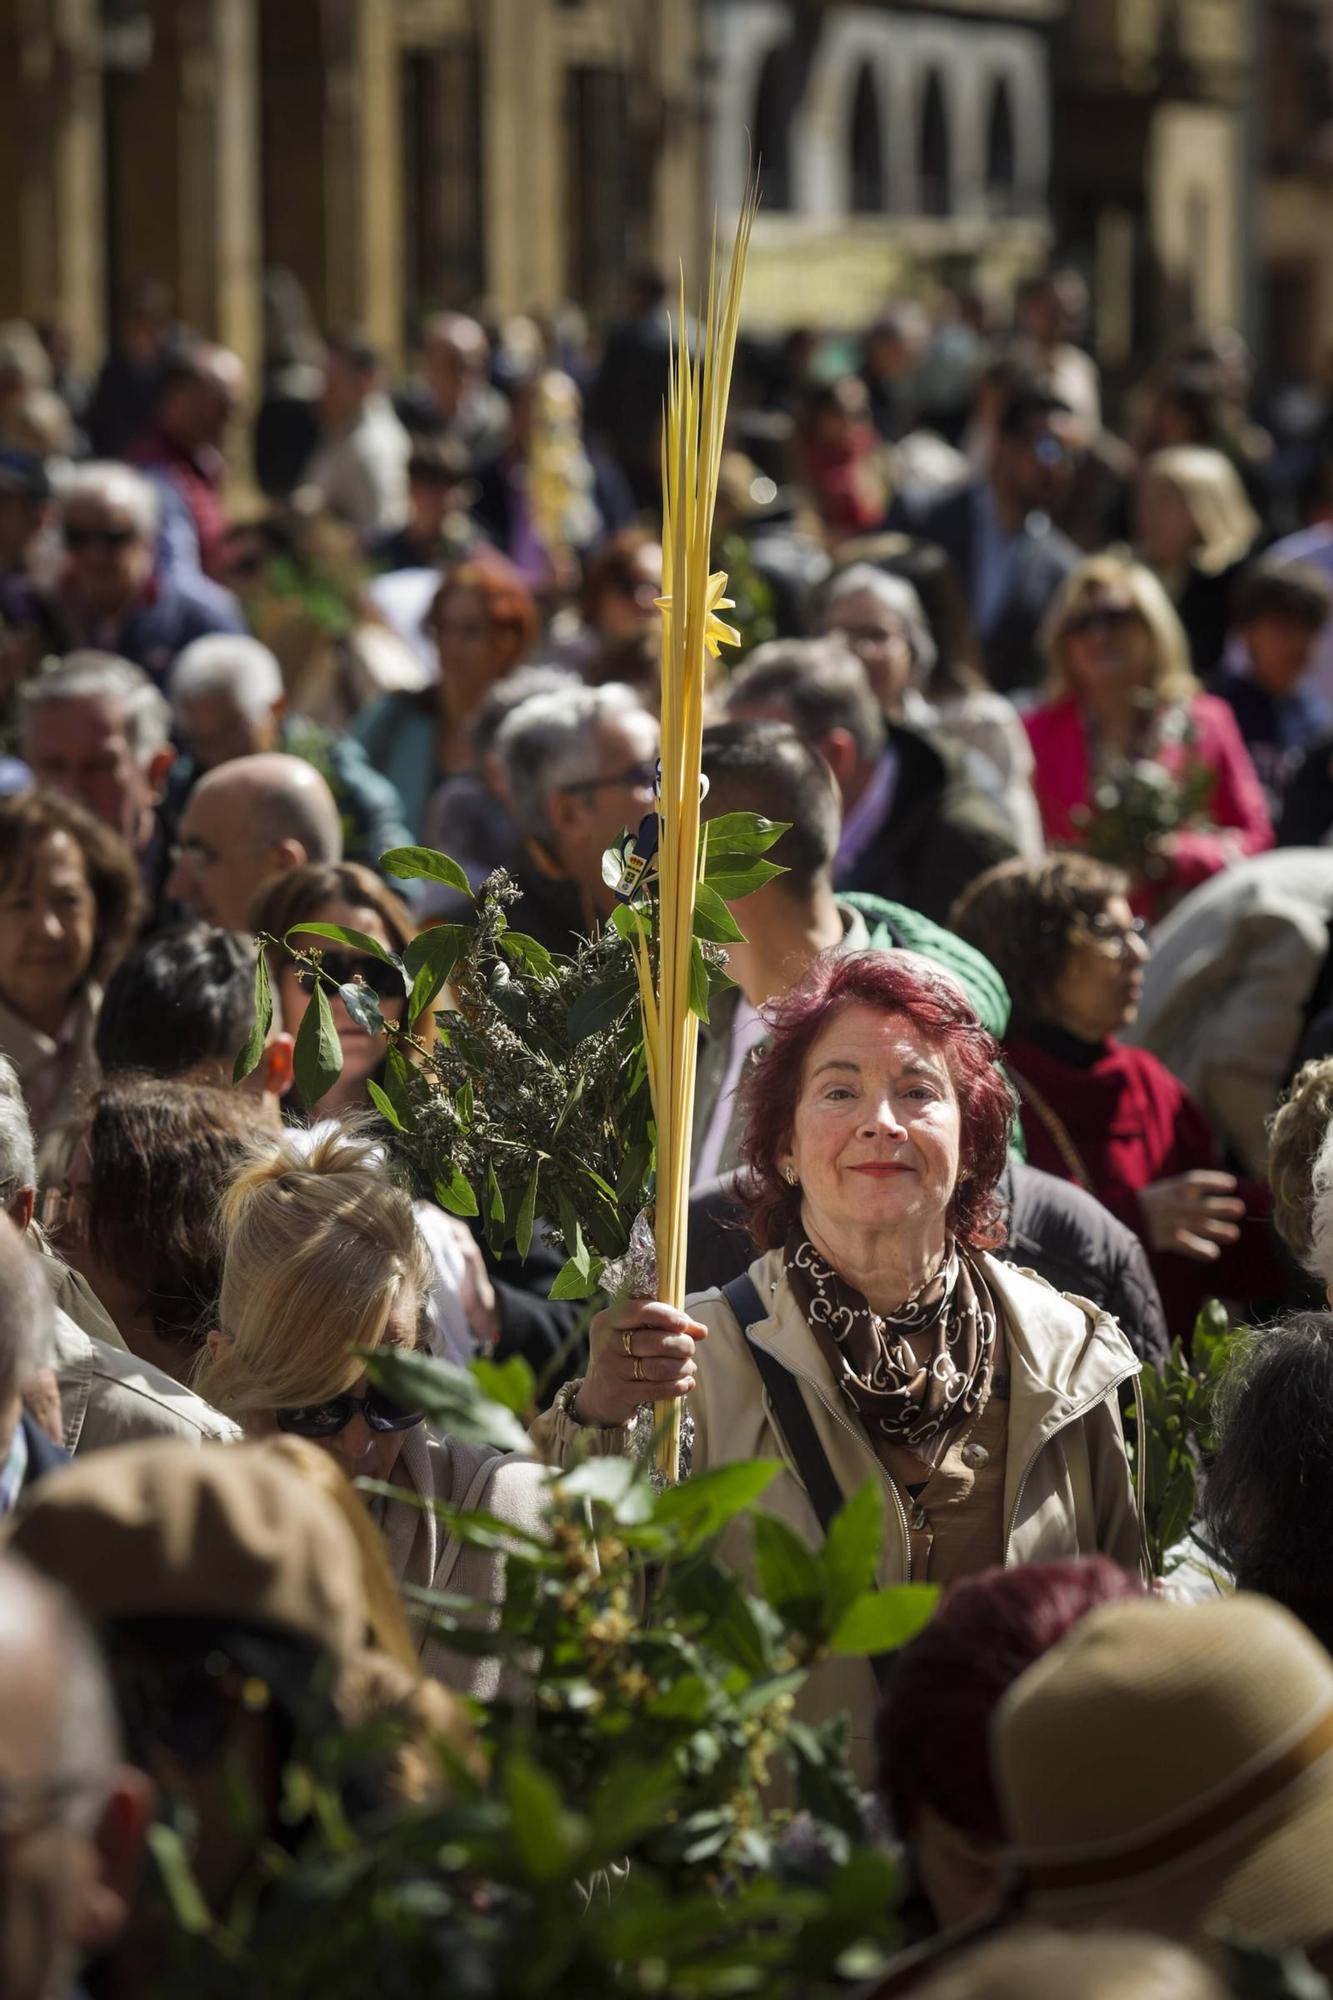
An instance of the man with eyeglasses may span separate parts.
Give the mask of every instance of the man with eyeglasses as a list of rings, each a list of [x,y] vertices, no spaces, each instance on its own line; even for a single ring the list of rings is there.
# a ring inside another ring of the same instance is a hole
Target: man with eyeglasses
[[[124,1446],[52,1478],[15,1526],[11,1546],[45,1578],[64,1587],[95,1628],[107,1659],[129,1756],[163,1796],[162,1816],[180,1827],[193,1883],[211,1912],[225,1917],[240,1883],[262,1881],[262,1853],[269,1840],[292,1844],[298,1833],[284,1813],[283,1771],[298,1741],[314,1740],[334,1728],[333,1691],[338,1676],[362,1648],[369,1618],[361,1558],[347,1511],[285,1446],[251,1445],[199,1450],[161,1440]],[[164,1957],[170,1946],[155,1898],[138,1898],[125,1933],[106,1954],[97,1992],[118,1995],[173,1991]],[[60,2000],[50,1988],[36,1990],[41,2000]]]
[[[237,758],[205,774],[192,791],[182,817],[176,861],[167,888],[197,918],[225,929],[248,931],[248,911],[259,889],[275,875],[310,862],[334,863],[342,859],[342,824],[334,798],[321,774],[303,759],[275,752]]]
[[[616,898],[603,877],[603,855],[626,830],[634,831],[653,810],[659,726],[629,685],[611,683],[598,688],[575,687],[533,697],[508,716],[493,746],[513,817],[525,844],[515,872],[523,898],[509,913],[512,927],[533,936],[552,950],[568,953],[610,916]]]
[[[212,632],[240,632],[246,628],[233,595],[203,576],[181,571],[165,578],[156,568],[155,548],[160,516],[159,495],[147,479],[124,464],[91,462],[75,469],[61,495],[60,523],[65,561],[52,604],[63,652],[91,649],[117,655],[145,669],[160,684],[176,655],[191,641]]]
[[[65,1595],[12,1554],[0,1555],[0,1682],[6,1694],[0,1710],[0,1992],[9,2000],[73,2000],[81,1966],[113,1945],[126,1925],[153,1795],[148,1780],[122,1763],[119,1730],[108,1676],[92,1635]]]

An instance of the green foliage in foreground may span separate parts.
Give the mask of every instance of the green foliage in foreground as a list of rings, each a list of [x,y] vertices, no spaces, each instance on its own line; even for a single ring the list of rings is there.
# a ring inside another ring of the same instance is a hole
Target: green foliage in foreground
[[[896,1945],[897,1866],[868,1839],[846,1756],[846,1718],[811,1726],[792,1715],[799,1690],[823,1658],[891,1650],[928,1621],[936,1594],[926,1586],[876,1589],[884,1505],[873,1485],[854,1496],[818,1552],[757,1508],[778,1464],[765,1460],[725,1466],[660,1493],[633,1461],[591,1458],[553,1481],[548,1536],[525,1541],[493,1519],[449,1516],[450,1529],[473,1544],[509,1547],[507,1596],[497,1625],[472,1603],[440,1598],[432,1613],[452,1649],[498,1655],[507,1665],[507,1695],[478,1716],[490,1772],[480,1780],[444,1757],[451,1791],[426,1805],[349,1810],[347,1777],[366,1760],[365,1733],[310,1745],[287,1777],[288,1814],[299,1824],[288,1851],[263,1847],[230,1923],[208,1925],[191,1893],[181,1848],[157,1842],[175,1893],[178,1954],[167,1990],[209,2000],[417,2000],[435,1994],[465,2000],[612,2000],[760,1994],[771,2000],[832,1994],[876,1968]],[[509,1447],[533,1386],[521,1362],[468,1375],[439,1363],[379,1354],[370,1372],[420,1402],[442,1427]],[[753,1534],[754,1582],[742,1581],[718,1560],[719,1536],[745,1518]]]
[[[1183,1560],[1183,1547],[1199,1508],[1200,1456],[1211,1448],[1213,1409],[1218,1388],[1245,1329],[1231,1327],[1225,1309],[1213,1300],[1197,1316],[1188,1359],[1178,1338],[1163,1363],[1145,1366],[1139,1379],[1144,1413],[1144,1438],[1133,1440],[1133,1450],[1144,1452],[1145,1530],[1153,1576],[1165,1576]]]
[[[395,1149],[411,1168],[421,1193],[460,1217],[478,1217],[493,1252],[512,1242],[525,1257],[539,1219],[566,1254],[551,1296],[584,1299],[598,1293],[604,1262],[625,1255],[633,1224],[654,1188],[655,1144],[633,942],[655,954],[655,900],[646,884],[618,906],[599,936],[564,957],[510,926],[506,912],[519,893],[501,869],[492,874],[474,899],[460,865],[434,850],[411,846],[380,857],[386,874],[442,884],[471,906],[468,922],[434,923],[418,933],[400,956],[359,930],[311,921],[261,944],[286,950],[313,982],[312,1000],[297,1031],[293,1060],[296,1085],[307,1108],[315,1106],[341,1074],[342,1052],[329,1001],[336,995],[359,1026],[387,1043],[381,1082],[367,1084],[369,1100],[395,1136]],[[760,815],[734,812],[709,822],[691,939],[690,1006],[706,1020],[712,994],[727,983],[724,946],[743,936],[728,906],[784,871],[763,857],[786,828]],[[384,962],[402,984],[406,1023],[386,1020],[371,989],[357,978],[339,986],[324,968],[323,952],[332,943]],[[237,1082],[257,1067],[273,1019],[273,1001],[265,951],[256,967],[254,1027],[234,1063]],[[625,857],[611,849],[603,862],[609,884],[621,879]]]

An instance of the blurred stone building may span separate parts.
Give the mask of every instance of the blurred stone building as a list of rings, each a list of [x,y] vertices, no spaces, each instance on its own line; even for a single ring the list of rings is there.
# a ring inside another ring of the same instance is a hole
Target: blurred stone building
[[[763,158],[763,204],[754,240],[746,310],[755,327],[861,326],[895,293],[937,283],[1009,282],[1060,247],[1092,280],[1095,340],[1108,372],[1129,374],[1194,317],[1243,325],[1283,375],[1312,371],[1333,347],[1333,264],[1323,248],[1333,169],[1333,0],[0,0],[0,180],[8,199],[0,314],[64,320],[85,363],[100,350],[117,313],[148,285],[164,293],[176,315],[258,358],[265,270],[292,272],[319,327],[362,326],[396,361],[425,311],[480,303],[499,315],[576,301],[597,316],[615,312],[635,263],[685,260],[693,276],[714,202],[726,224],[752,155]]]
[[[1069,0],[917,0],[915,5],[869,0],[716,0],[712,18],[712,168],[723,212],[735,207],[751,148],[763,161],[763,205],[754,231],[746,311],[757,324],[847,326],[865,323],[894,291],[938,280],[1007,279],[1043,260],[1052,241],[1053,38]]]
[[[1333,202],[1333,5],[1330,0],[1266,0],[1262,13],[1264,98],[1261,167],[1255,230],[1261,248],[1259,322],[1256,330],[1268,369],[1276,381],[1297,382],[1318,379],[1333,388],[1333,259],[1329,251],[1330,206]]]
[[[695,258],[702,201],[701,0],[0,0],[0,183],[7,189],[8,239],[0,267],[0,313],[66,321],[83,360],[99,351],[116,314],[148,285],[165,288],[175,314],[256,358],[262,337],[262,272],[280,266],[298,278],[321,327],[361,326],[395,358],[422,312],[483,302],[498,313],[549,308],[570,297],[595,310],[615,309],[629,267],[647,258]]]
[[[1080,0],[1070,9],[1057,45],[1054,71],[1057,171],[1052,199],[1061,241],[1093,278],[1098,352],[1105,367],[1133,369],[1191,321],[1247,326],[1252,299],[1258,102],[1256,0]]]

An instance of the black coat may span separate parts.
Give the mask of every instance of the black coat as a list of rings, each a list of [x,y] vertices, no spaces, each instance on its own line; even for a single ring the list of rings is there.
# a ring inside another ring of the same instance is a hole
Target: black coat
[[[1038,687],[1044,679],[1045,665],[1038,640],[1044,618],[1061,584],[1082,558],[1076,547],[1040,513],[1029,516],[1020,542],[1015,578],[1003,611],[981,643],[982,659],[993,688],[1003,693]],[[969,483],[916,507],[906,504],[899,511],[896,524],[943,549],[954,566],[970,606],[973,596],[976,530],[976,485]]]
[[[888,815],[852,868],[837,872],[837,890],[862,892],[905,905],[945,925],[954,900],[986,869],[1017,854],[1016,846],[1003,812],[970,775],[961,753],[943,739],[897,723],[888,725],[888,742],[897,754],[897,775]]]
[[[1031,1270],[1058,1289],[1089,1300],[1115,1318],[1138,1356],[1147,1362],[1166,1355],[1169,1342],[1161,1300],[1141,1242],[1091,1195],[1028,1164],[1011,1160],[999,1191],[1009,1208],[1008,1240],[996,1255],[1017,1267]],[[736,1196],[737,1173],[699,1187],[690,1201],[686,1288],[691,1293],[717,1288],[745,1271],[755,1254],[744,1226],[744,1212]]]

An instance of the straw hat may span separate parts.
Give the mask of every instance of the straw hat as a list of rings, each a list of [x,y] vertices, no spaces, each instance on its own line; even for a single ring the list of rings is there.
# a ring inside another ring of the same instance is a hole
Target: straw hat
[[[1333,1934],[1333,1661],[1289,1612],[1262,1598],[1245,1594],[1203,1605],[1128,1600],[1097,1609],[1015,1683],[996,1713],[991,1758],[1026,1889],[1028,1915],[1056,1925],[1135,1927],[1191,1938],[1206,1929],[1307,1946]]]
[[[46,1575],[64,1585],[94,1622],[139,1618],[213,1619],[296,1636],[343,1662],[364,1643],[366,1612],[357,1542],[335,1504],[288,1462],[264,1445],[208,1445],[151,1441],[91,1454],[41,1481],[16,1521],[9,1544]]]

